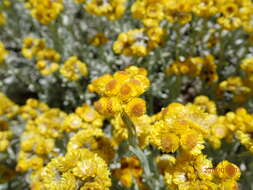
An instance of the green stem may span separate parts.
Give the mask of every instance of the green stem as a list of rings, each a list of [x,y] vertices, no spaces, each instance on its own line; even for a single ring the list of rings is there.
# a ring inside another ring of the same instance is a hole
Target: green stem
[[[180,53],[180,49],[178,45],[180,40],[180,25],[178,24],[176,24],[176,28],[175,28],[177,36],[176,37],[176,51],[175,53],[176,61],[180,60],[179,59]]]
[[[149,188],[151,190],[159,190],[161,186],[161,184],[159,180],[155,178],[154,172],[152,172],[150,167],[148,159],[144,152],[140,149],[138,145],[138,141],[134,124],[125,112],[123,110],[123,112],[121,115],[122,119],[126,125],[128,130],[128,135],[129,149],[132,153],[136,155],[140,161],[143,167],[144,173],[144,178],[145,182]]]

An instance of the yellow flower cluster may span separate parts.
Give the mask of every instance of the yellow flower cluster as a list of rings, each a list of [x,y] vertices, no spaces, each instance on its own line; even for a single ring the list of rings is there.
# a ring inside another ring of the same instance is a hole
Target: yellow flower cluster
[[[190,1],[180,0],[179,1],[173,0],[168,1],[164,0],[152,1],[154,0],[138,0],[132,5],[131,9],[133,17],[141,20],[145,26],[150,27],[159,26],[161,21],[165,19],[172,23],[177,22],[183,24],[188,23],[191,19],[191,12],[190,12],[194,1]]]
[[[3,63],[3,62],[8,54],[8,52],[5,48],[4,44],[0,41],[0,64]]]
[[[218,1],[216,0],[198,0],[198,3],[194,5],[192,9],[193,13],[195,13],[197,15],[201,17],[207,18],[212,16],[218,13],[218,6],[219,0]]]
[[[18,154],[16,170],[20,172],[30,171],[29,176],[32,189],[50,189],[54,190],[59,189],[63,190],[76,189],[81,189],[88,190],[92,189],[103,190],[109,189],[111,182],[109,178],[109,171],[106,164],[110,162],[114,157],[115,153],[115,147],[112,139],[106,137],[101,128],[103,125],[104,118],[90,106],[86,104],[76,108],[74,113],[67,114],[56,108],[50,108],[45,104],[35,99],[28,99],[25,105],[20,108],[20,115],[26,122],[26,127],[20,138],[20,150]],[[69,140],[66,145],[67,153],[65,156],[59,156],[59,150],[56,143],[68,134]]]
[[[59,62],[61,58],[60,54],[54,50],[50,48],[46,48],[46,44],[44,40],[42,39],[38,39],[30,37],[28,37],[23,40],[23,44],[22,51],[23,56],[29,59],[36,59],[37,63],[36,64],[38,70],[44,75],[48,75],[53,73],[60,69],[60,73],[65,77],[70,80],[74,81],[79,79],[83,76],[87,76],[88,72],[88,70],[86,64],[80,61],[76,56],[72,56],[67,60],[66,60],[64,64],[60,67]]]
[[[248,113],[246,109],[242,108],[238,108],[235,112],[229,112],[227,115],[228,124],[227,124],[229,128],[235,131],[235,135],[238,140],[251,152],[253,153],[253,139],[252,135],[253,127],[253,115]]]
[[[121,158],[120,162],[121,166],[120,168],[115,169],[112,171],[112,175],[120,181],[122,185],[128,188],[130,188],[134,182],[134,180],[136,181],[138,185],[140,190],[144,190],[145,188],[144,184],[143,184],[141,176],[142,176],[143,170],[142,170],[140,161],[135,157],[131,156],[133,157],[125,157]]]
[[[179,155],[173,159],[166,157],[163,161],[163,165],[165,169],[163,168],[164,172],[164,176],[165,182],[170,189],[185,190],[203,190],[201,189],[218,190],[232,189],[236,190],[240,188],[236,181],[238,180],[241,174],[240,169],[236,165],[225,160],[219,163],[216,168],[213,168],[212,161],[207,159],[206,155],[201,154],[196,156],[193,156],[185,153]]]
[[[114,75],[108,74],[104,75],[94,80],[88,87],[91,92],[95,92],[102,96],[98,101],[94,104],[97,111],[101,114],[105,116],[112,116],[122,112],[123,110],[131,117],[140,117],[145,113],[146,109],[146,105],[144,100],[137,97],[145,92],[148,88],[150,84],[148,78],[146,77],[147,73],[145,69],[132,66],[127,68],[123,71],[119,71],[113,74]]]
[[[36,100],[31,99],[26,102],[28,103],[21,108],[21,116],[27,120],[26,126],[25,130],[21,136],[21,140],[20,151],[18,155],[18,162],[16,167],[17,171],[26,171],[32,169],[36,171],[42,168],[44,164],[48,162],[48,160],[56,155],[55,140],[61,138],[63,135],[64,130],[63,126],[63,122],[66,115],[65,113],[58,109],[54,108],[49,109],[47,105]]]
[[[243,1],[234,0],[222,1],[224,0],[220,1],[218,5],[219,9],[219,13],[220,12],[222,16],[218,18],[218,22],[222,27],[226,29],[231,30],[238,28],[242,26],[246,32],[253,32],[253,28],[252,19],[253,15],[252,12],[253,8],[253,4],[251,0],[241,0]]]
[[[0,11],[0,28],[1,26],[1,25],[5,25],[6,23],[6,18],[7,20],[6,15],[3,10],[5,9],[3,8],[7,8],[11,6],[11,2],[8,0],[2,0],[0,3],[1,10]]]
[[[203,111],[210,114],[216,114],[217,112],[217,110],[215,102],[210,100],[207,96],[198,96],[194,98],[194,100],[193,104],[197,106]]]
[[[0,26],[5,24],[6,22],[6,17],[4,13],[5,12],[0,12]]]
[[[4,119],[7,120],[12,118],[17,115],[19,111],[19,107],[14,103],[7,97],[1,92],[0,93],[0,119]]]
[[[63,9],[64,8],[63,5],[62,0],[26,0],[25,5],[26,8],[30,9],[32,17],[36,18],[41,24],[48,24],[57,18],[60,13]]]
[[[228,142],[232,142],[233,136],[235,132],[235,126],[231,127],[229,120],[231,112],[226,115],[217,115],[217,107],[214,101],[210,100],[208,97],[204,96],[196,96],[192,104],[202,111],[209,114],[208,119],[209,117],[209,125],[208,129],[205,134],[204,138],[213,148],[217,149],[221,147],[222,140],[224,139]],[[192,103],[189,103],[187,105],[191,107]]]
[[[205,136],[206,139],[210,144],[213,148],[217,149],[221,147],[221,140],[225,139],[230,144],[234,138],[238,139],[249,151],[253,152],[253,139],[251,134],[253,130],[253,115],[248,113],[245,108],[239,108],[234,112],[229,112],[224,115],[216,115],[216,107],[215,103],[204,96],[199,96],[194,99],[194,105],[198,106],[199,108],[207,113],[212,114],[212,120],[210,121],[209,132]],[[191,105],[190,103],[186,105]]]
[[[224,115],[226,116],[219,116],[217,117],[215,122],[211,125],[210,130],[209,137],[208,135],[207,140],[212,147],[216,149],[220,148],[222,143],[221,140],[225,139],[227,142],[231,142],[232,138],[233,140],[234,128],[230,126],[229,119],[229,115]]]
[[[251,91],[250,87],[246,85],[245,81],[240,77],[230,77],[220,83],[219,86],[219,88],[217,90],[218,95],[223,94],[221,93],[226,93],[227,95],[232,96],[233,100],[233,101],[238,102],[242,102],[246,100],[248,95],[249,95]]]
[[[92,128],[91,126],[91,128],[79,130],[76,134],[71,137],[67,145],[67,150],[70,151],[74,151],[81,148],[86,148],[95,153],[102,158],[108,163],[114,158],[115,154],[114,146],[112,141],[110,138],[106,137],[102,130],[97,128]]]
[[[42,39],[38,39],[31,37],[27,37],[23,40],[22,55],[26,58],[31,59],[35,57],[39,51],[40,51],[44,49],[45,49],[46,45],[44,40]]]
[[[116,54],[123,54],[127,56],[145,56],[153,49],[161,44],[163,35],[163,28],[160,27],[162,21],[165,19],[171,23],[185,24],[191,21],[193,13],[201,17],[208,17],[217,15],[217,21],[224,29],[232,30],[243,26],[246,32],[252,32],[253,30],[252,18],[253,4],[250,0],[245,0],[241,1],[233,0],[226,1],[220,0],[219,1],[213,0],[196,0],[198,1],[190,0],[191,1],[183,0],[156,0],[158,1],[150,0],[136,0],[131,7],[132,17],[141,20],[145,27],[138,29],[133,29],[119,34],[118,38],[112,47]],[[210,70],[215,69],[212,64],[207,64]],[[217,78],[217,75],[212,74],[215,79]],[[211,58],[207,56],[206,59]]]
[[[249,135],[252,131],[252,115],[248,114],[246,110],[242,108],[239,109],[235,112],[229,112],[225,115],[216,115],[216,107],[215,103],[204,96],[199,96],[194,99],[193,104],[189,102],[186,106],[176,103],[172,103],[167,107],[162,109],[162,111],[152,117],[153,121],[151,132],[149,132],[150,143],[156,146],[164,152],[170,153],[179,150],[193,156],[199,155],[204,147],[204,140],[210,143],[211,146],[216,149],[220,147],[223,139],[230,143],[235,138],[239,139],[244,146],[252,151],[252,137]]]
[[[95,110],[90,106],[86,104],[85,104],[81,106],[76,108],[75,113],[85,122],[91,126],[92,126],[96,128],[102,128],[104,119],[105,118],[101,115]]]
[[[63,66],[61,67],[60,72],[62,75],[68,79],[73,81],[78,80],[83,76],[87,76],[88,72],[88,70],[86,64],[79,60],[76,56],[73,56],[66,60]]]
[[[26,122],[26,127],[20,138],[20,150],[18,154],[16,170],[20,172],[29,171],[31,189],[60,189],[109,190],[111,182],[109,177],[110,173],[107,165],[114,159],[117,146],[124,140],[128,138],[128,125],[121,113],[126,113],[134,124],[139,145],[142,149],[148,145],[152,145],[159,148],[162,153],[172,153],[177,152],[176,157],[164,154],[157,158],[158,165],[168,188],[181,190],[204,189],[222,190],[229,189],[238,189],[237,181],[240,176],[240,171],[237,166],[225,160],[220,162],[215,169],[212,163],[202,151],[205,147],[205,141],[209,142],[214,148],[219,148],[223,139],[230,142],[236,137],[248,150],[253,152],[252,134],[253,128],[253,115],[248,113],[243,107],[234,112],[230,112],[223,116],[217,115],[217,109],[215,103],[206,96],[197,96],[193,102],[185,105],[178,103],[172,103],[155,115],[149,116],[145,114],[146,108],[145,101],[138,97],[147,90],[150,84],[145,69],[131,66],[124,70],[102,76],[93,81],[88,87],[90,91],[98,93],[101,97],[94,105],[97,111],[87,104],[77,107],[74,113],[67,114],[57,108],[50,108],[45,104],[35,99],[28,99],[25,105],[19,108],[1,93],[0,95],[0,115],[9,118],[14,116],[20,109],[20,115]],[[130,188],[135,181],[141,190],[147,189],[142,180],[143,171],[139,161],[136,157],[122,157],[120,166],[112,170],[113,176],[118,179],[123,186]],[[0,151],[5,151],[9,143],[12,133],[8,128],[8,123],[4,120],[0,120]],[[104,119],[109,119],[112,126],[112,133],[109,139],[102,129]],[[59,153],[58,141],[63,140],[66,147],[66,154]],[[196,63],[202,63],[203,59],[195,58]]]
[[[245,72],[247,80],[249,80],[249,83],[252,83],[253,81],[253,57],[249,57],[251,58],[247,58],[243,60],[242,59],[242,64],[240,65],[241,69]]]
[[[73,190],[77,189],[84,190],[89,190],[93,189],[100,190],[108,190],[111,185],[111,181],[109,177],[110,173],[106,164],[104,160],[100,158],[97,154],[91,152],[87,149],[77,149],[74,151],[68,151],[65,156],[59,156],[53,159],[43,168],[42,168],[40,173],[33,177],[34,181],[33,185],[38,186],[42,189],[55,190],[61,189],[62,190]],[[39,182],[38,177],[40,180]]]
[[[222,94],[225,96],[227,96],[234,101],[238,103],[243,102],[248,99],[252,95],[253,89],[252,80],[253,82],[253,58],[251,57],[250,57],[242,60],[242,64],[240,66],[243,72],[244,72],[244,76],[243,77],[237,76],[232,76],[221,82],[220,83],[218,88],[217,91],[218,96],[221,96]]]
[[[243,26],[246,32],[252,32],[253,28],[252,21],[252,16],[253,4],[251,0],[241,0],[243,1],[231,0],[227,1],[221,0],[189,0],[191,1],[183,0],[156,0],[158,1],[150,0],[138,0],[132,5],[131,9],[133,17],[141,20],[146,27],[150,27],[159,26],[161,22],[165,19],[172,23],[186,24],[192,20],[192,13],[193,13],[201,17],[207,18],[213,16],[218,15],[217,22],[224,28],[230,30],[238,28]]]
[[[27,122],[25,130],[21,136],[21,140],[20,151],[18,155],[16,170],[22,172],[32,169],[34,173],[35,172],[41,169],[48,160],[56,155],[55,144],[55,140],[61,137],[63,132],[63,121],[66,116],[66,114],[58,109],[51,109],[45,104],[35,99],[28,99],[25,105],[20,108],[20,113],[21,117]]]
[[[197,155],[201,154],[202,149],[204,149],[204,136],[209,133],[210,126],[214,121],[213,117],[208,114],[203,112],[198,106],[190,104],[184,106],[184,105],[177,103],[172,103],[167,108],[163,108],[161,112],[154,116],[154,120],[155,120],[150,133],[150,140],[151,144],[155,145],[164,152],[170,153],[178,150],[179,149],[191,155],[197,156]]]
[[[82,0],[74,0],[78,3],[83,3],[87,12],[93,14],[97,16],[104,16],[111,20],[113,20],[118,19],[122,17],[125,11],[126,5],[127,0],[92,0],[88,1]]]
[[[6,7],[10,7],[12,5],[10,1],[11,0],[4,0],[1,2],[2,6]]]
[[[157,27],[147,28],[135,29],[124,32],[119,34],[117,40],[114,42],[113,47],[114,52],[118,54],[123,54],[126,56],[143,56],[147,55],[150,51],[158,46],[162,41],[163,33],[164,33],[163,29],[158,26]]]
[[[71,113],[66,116],[63,122],[63,127],[64,131],[69,132],[73,132],[84,129],[91,129],[102,128],[103,124],[104,117],[103,117],[91,107],[89,105],[85,104],[83,106],[77,107],[74,113]]]
[[[0,120],[0,152],[2,152],[6,151],[6,150],[8,147],[10,143],[10,139],[11,139],[13,134],[8,125],[8,122],[4,120]]]
[[[208,83],[216,82],[218,79],[218,75],[216,69],[217,66],[216,66],[214,57],[212,55],[208,55],[208,56],[201,58],[203,57],[195,57],[189,58],[184,61],[177,61],[172,63],[167,67],[166,72],[169,76],[170,74],[183,75],[188,75],[193,77],[197,77],[198,76],[204,81]]]
[[[19,107],[15,104],[8,98],[2,93],[0,91],[0,152],[5,152],[10,144],[10,141],[13,135],[13,133],[9,125],[8,121],[18,114],[19,110]]]
[[[21,109],[21,116],[23,120],[32,120],[36,119],[39,115],[49,110],[49,106],[42,102],[41,102],[36,99],[33,99],[31,98],[27,100],[25,105],[21,106],[20,111]]]
[[[35,58],[37,62],[36,64],[37,68],[43,75],[47,75],[51,74],[55,72],[59,69],[59,64],[58,64],[61,58],[60,54],[54,50],[50,48],[46,48],[46,45],[44,40],[40,39],[35,39],[31,37],[28,37],[24,39],[23,43],[22,52],[23,56],[29,59]]]
[[[58,62],[59,62],[61,58],[60,54],[55,51],[55,50],[48,48],[42,50],[37,53],[37,61],[36,65],[38,69],[43,75],[47,75],[51,74],[55,72],[59,69],[59,66]]]
[[[90,38],[89,42],[90,40],[90,44],[92,44],[94,46],[101,46],[107,43],[108,42],[108,38],[104,35],[106,34],[100,33],[98,33],[95,35],[91,38]]]

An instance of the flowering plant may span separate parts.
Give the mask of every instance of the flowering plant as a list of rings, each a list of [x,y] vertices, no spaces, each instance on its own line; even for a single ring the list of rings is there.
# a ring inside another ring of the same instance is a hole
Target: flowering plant
[[[1,0],[0,5],[0,189],[65,190],[235,190],[253,189],[253,53],[253,0],[11,0]]]

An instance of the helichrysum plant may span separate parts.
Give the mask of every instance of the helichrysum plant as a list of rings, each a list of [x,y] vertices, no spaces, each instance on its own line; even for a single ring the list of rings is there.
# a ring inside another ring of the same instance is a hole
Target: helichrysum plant
[[[253,190],[253,0],[1,0],[0,5],[0,190],[164,190]]]

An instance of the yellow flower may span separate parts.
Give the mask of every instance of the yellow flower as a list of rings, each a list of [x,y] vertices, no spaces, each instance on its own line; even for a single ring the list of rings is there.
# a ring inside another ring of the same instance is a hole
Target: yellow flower
[[[199,3],[195,4],[193,8],[193,12],[198,15],[202,17],[208,17],[212,16],[216,14],[218,10],[218,6],[217,8],[216,3],[214,0],[203,0],[199,1]]]
[[[132,116],[138,117],[144,114],[146,109],[145,106],[145,102],[141,101],[138,99],[134,99],[142,94],[146,91],[150,84],[148,78],[146,77],[147,73],[145,69],[136,67],[137,66],[132,66],[127,68],[123,71],[118,71],[112,75],[108,74],[102,76],[94,80],[88,87],[89,91],[96,92],[103,97],[96,101],[94,105],[97,111],[102,115],[109,117],[119,113],[124,110]],[[138,101],[138,106],[134,104]]]
[[[49,108],[46,104],[35,99],[30,98],[29,100],[28,98],[25,105],[21,107],[21,115],[22,119],[27,120],[32,120],[39,116],[40,114],[44,113],[44,112],[49,110]]]
[[[89,91],[98,93],[98,94],[102,95],[106,92],[105,91],[106,84],[112,80],[113,80],[113,79],[112,75],[108,74],[104,74],[106,75],[101,76],[94,80],[92,82],[88,87]]]
[[[63,130],[64,130],[63,123],[66,116],[66,113],[65,113],[60,110],[56,108],[54,108],[45,112],[38,117],[33,121],[30,120],[27,124],[26,129],[31,130],[33,130],[42,135],[45,137],[52,138],[57,138],[61,137]]]
[[[161,150],[163,150],[165,152],[175,152],[179,147],[180,143],[179,139],[175,134],[171,133],[165,133],[167,134],[162,134],[160,141],[161,145],[160,146]]]
[[[239,18],[235,17],[236,18],[232,17],[221,17],[219,18],[218,19],[218,23],[225,29],[229,30],[233,30],[240,27],[242,25],[242,21]]]
[[[97,33],[97,34],[93,36],[90,40],[90,43],[94,46],[101,46],[107,43],[108,42],[108,38],[102,33]]]
[[[26,4],[25,2],[25,7],[29,9],[30,9],[32,17],[36,18],[41,24],[48,24],[57,18],[60,13],[63,9],[63,4],[62,0],[53,0],[55,1],[49,0],[27,0]]]
[[[80,184],[82,184],[79,189],[83,189],[88,190],[88,186],[90,188],[99,188],[96,190],[108,190],[111,185],[111,181],[109,177],[110,173],[106,164],[105,161],[96,154],[91,152],[86,149],[76,149],[75,151],[71,151],[66,153],[65,158],[65,160],[63,164],[68,166],[64,168],[66,168],[70,167],[69,171],[77,178],[80,180]]]
[[[82,119],[76,114],[72,113],[73,114],[69,114],[64,120],[63,124],[63,128],[67,131],[73,131],[77,130],[81,128],[85,128],[88,126],[84,124],[86,123],[83,123]]]
[[[39,51],[36,56],[37,62],[36,67],[37,65],[38,70],[44,75],[48,75],[53,73],[57,71],[59,69],[59,65],[58,63],[60,60],[60,54],[55,51],[56,50],[50,49],[44,49],[40,51]]]
[[[210,83],[215,82],[218,80],[218,75],[216,70],[216,66],[214,57],[211,55],[207,55],[209,56],[204,57],[204,64],[200,74],[200,78],[206,82]]]
[[[94,110],[95,109],[86,104],[85,104],[81,106],[76,108],[75,113],[81,118],[82,118],[83,121],[90,124],[95,127],[97,127],[99,128],[103,126],[103,123],[104,117],[98,113],[98,112]]]
[[[54,147],[54,140],[50,138],[46,138],[38,134],[30,132],[24,132],[21,137],[21,142],[20,147],[22,151],[36,153],[34,154],[41,155],[45,155],[49,154],[53,151]]]
[[[19,111],[19,107],[15,104],[6,96],[2,93],[0,91],[0,116],[1,118],[5,118],[10,119],[17,115]]]
[[[227,17],[232,17],[237,15],[238,11],[238,5],[234,3],[230,2],[226,3],[221,7],[221,12]]]
[[[99,0],[93,0],[89,1],[86,1],[85,4],[85,10],[90,13],[99,16],[105,16],[111,20],[113,20],[118,19],[122,17],[125,11],[126,5],[126,0],[120,0],[102,1],[102,2]],[[79,2],[81,1],[79,0],[78,0]]]
[[[220,148],[221,144],[221,139],[223,139],[229,137],[232,133],[232,132],[227,125],[228,125],[227,121],[225,116],[220,116],[216,119],[218,120],[211,126],[210,132],[210,136],[208,138],[209,143],[215,148]]]
[[[5,152],[7,149],[10,143],[8,140],[4,139],[5,140],[0,140],[0,152]]]
[[[139,117],[143,115],[146,111],[146,104],[144,100],[140,98],[135,98],[133,99],[126,104],[125,110],[127,114],[131,117]]]
[[[203,58],[199,57],[193,57],[188,59],[184,61],[176,61],[171,63],[167,68],[166,72],[169,76],[171,74],[182,75],[186,74],[192,76],[199,76],[202,69],[204,65],[204,61]]]
[[[165,17],[169,22],[174,23],[178,23],[183,25],[191,21],[192,17],[191,12],[190,12],[194,4],[193,1],[179,0],[180,1],[171,0],[173,1],[168,1],[167,4],[165,15]]]
[[[8,52],[5,48],[4,44],[0,41],[0,64],[3,63],[5,59],[8,54]]]
[[[239,130],[237,131],[236,132],[236,136],[237,138],[241,143],[242,144],[251,152],[253,152],[253,140],[250,134],[251,133],[247,133],[240,130]]]
[[[244,58],[246,59],[242,60],[242,64],[240,66],[242,70],[246,73],[247,79],[248,80],[252,82],[253,80],[253,57],[249,57],[251,58]]]
[[[218,93],[228,93],[232,95],[233,95],[233,100],[236,102],[241,102],[245,101],[245,100],[251,91],[251,89],[245,85],[243,79],[239,77],[229,77],[229,78],[221,82],[219,85]]]
[[[23,40],[22,55],[27,58],[30,59],[31,59],[36,56],[37,53],[42,50],[46,48],[45,47],[46,45],[44,40],[42,39],[38,39],[30,37],[28,37]]]
[[[6,22],[6,18],[3,12],[0,12],[0,26],[5,24]]]
[[[210,129],[213,123],[215,123],[216,119],[213,115],[209,115],[208,113],[204,113],[198,106],[190,104],[184,105],[177,103],[173,103],[166,107],[162,109],[162,111],[153,118],[153,124],[151,128],[150,135],[150,142],[165,152],[174,152],[179,149],[182,150],[192,156],[198,156],[201,152],[204,147],[204,137],[210,133]]]
[[[143,56],[147,55],[150,51],[156,47],[161,43],[163,34],[163,29],[159,27],[152,27],[154,28],[150,28],[144,29],[146,28],[136,29],[130,30],[124,33],[120,33],[118,36],[118,39],[114,42],[113,47],[114,52],[118,54],[122,54],[126,56]]]
[[[66,61],[65,62],[63,66],[61,67],[60,72],[62,75],[70,80],[74,80],[72,81],[78,80],[83,76],[87,76],[88,72],[88,70],[86,64],[80,61],[76,56],[72,56]]]
[[[24,152],[25,151],[20,151],[18,155],[17,162],[18,162],[16,167],[16,171],[23,172],[33,169],[31,170],[37,170],[42,168],[44,163],[44,161],[43,157],[38,156],[33,154]]]
[[[114,97],[103,97],[101,98],[97,101],[94,103],[94,105],[97,111],[101,114],[105,116],[111,116],[115,114],[120,112],[121,111],[121,107],[120,100],[118,98]]]
[[[218,186],[217,182],[214,179],[214,175],[212,171],[212,162],[206,158],[206,156],[201,154],[196,157],[192,157],[192,156],[184,152],[176,156],[176,160],[174,164],[172,164],[169,162],[163,167],[165,167],[164,176],[165,184],[166,182],[168,188],[173,189],[187,190],[200,189],[205,189],[216,190]]]
[[[229,190],[227,189],[235,190],[239,190],[239,186],[235,180],[228,179],[228,180],[223,181],[220,185],[220,189],[223,190]]]
[[[189,75],[193,77],[199,76],[200,78],[206,82],[210,83],[215,82],[218,80],[218,75],[216,70],[216,66],[214,58],[212,55],[208,55],[208,56],[201,58],[203,57],[191,57],[187,59],[184,61],[177,61],[173,62],[167,67],[166,72],[169,76],[171,74],[182,75]]]
[[[217,165],[217,166],[215,170],[217,176],[222,179],[230,179],[237,180],[239,179],[241,174],[240,170],[236,165],[225,160],[221,162]]]
[[[141,176],[143,172],[142,170],[140,161],[135,157],[124,157],[120,159],[121,167],[116,169],[111,172],[113,172],[112,175],[116,177],[120,181],[122,185],[129,188],[134,182],[134,180],[136,180],[138,184],[139,188],[141,185]]]
[[[185,151],[189,151],[191,155],[196,155],[200,154],[202,149],[204,149],[204,141],[202,135],[197,133],[198,132],[192,131],[185,131],[185,134],[182,134],[180,138],[180,142],[182,147]]]
[[[165,16],[165,10],[167,5],[164,0],[152,1],[146,0],[142,1],[139,0],[135,1],[131,8],[131,10],[133,17],[141,20],[146,27],[151,27],[158,26]]]
[[[96,139],[102,138],[104,135],[101,129],[97,129],[98,128],[94,129],[84,129],[79,131],[74,135],[71,137],[68,143],[67,148],[68,151],[75,151],[76,149],[85,148],[89,149],[90,147],[91,151],[93,147],[96,142],[97,144]]]
[[[43,168],[42,175],[42,180],[46,189],[53,190],[58,190],[56,189],[65,190],[72,190],[76,189],[77,181],[75,177],[68,169],[64,164],[64,162],[65,158],[63,156],[59,156],[59,157],[53,159],[49,162],[45,168]]]
[[[3,5],[6,7],[10,7],[11,6],[11,2],[8,0],[3,0]]]
[[[200,107],[200,109],[204,111],[205,112],[212,114],[216,114],[216,106],[215,102],[214,102],[210,100],[209,99],[207,96],[198,96],[196,97],[195,97],[194,101],[194,105],[196,105]]]
[[[176,158],[173,156],[169,154],[162,154],[162,155],[157,157],[156,160],[157,165],[159,169],[160,173],[164,175],[165,171],[166,171],[167,167],[170,167],[176,163]]]

